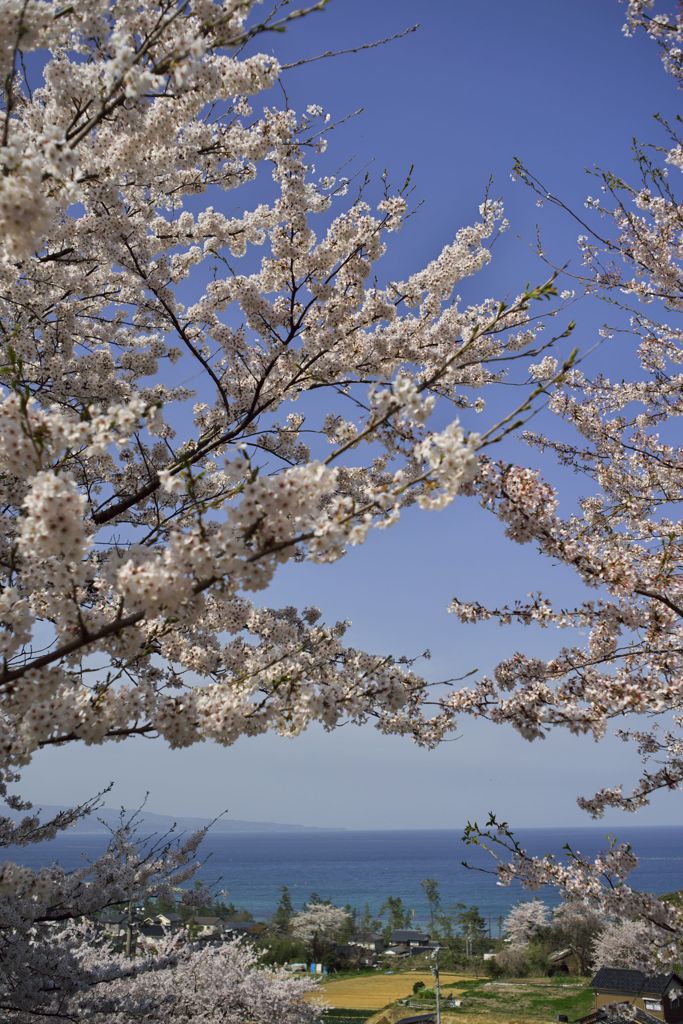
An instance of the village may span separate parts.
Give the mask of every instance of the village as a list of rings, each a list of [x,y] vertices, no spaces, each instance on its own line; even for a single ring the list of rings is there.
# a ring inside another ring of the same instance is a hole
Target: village
[[[305,939],[296,926],[296,914],[290,909],[285,888],[285,914],[281,905],[269,921],[254,921],[247,911],[221,904],[205,906],[200,913],[130,904],[106,909],[90,921],[102,941],[130,957],[155,955],[170,936],[197,949],[214,948],[241,941],[256,946],[263,962],[281,967],[292,975],[309,976],[317,983],[309,998],[322,1009],[324,1024],[522,1024],[646,1024],[683,1022],[683,977],[675,972],[653,974],[627,967],[606,965],[589,970],[590,921],[583,921],[583,931],[575,922],[563,933],[543,925],[540,900],[518,904],[507,918],[504,938],[491,939],[482,926],[475,937],[470,923],[477,920],[477,907],[462,915],[471,927],[463,934],[444,940],[442,928],[387,927],[368,930],[356,926],[351,917],[333,938],[329,918],[340,909],[324,903],[310,904],[299,916],[310,913],[314,926]],[[561,936],[569,943],[562,948],[552,949],[553,939]],[[592,947],[600,959],[600,944],[593,935]],[[602,946],[609,956],[609,938]],[[615,958],[623,964],[624,949]]]

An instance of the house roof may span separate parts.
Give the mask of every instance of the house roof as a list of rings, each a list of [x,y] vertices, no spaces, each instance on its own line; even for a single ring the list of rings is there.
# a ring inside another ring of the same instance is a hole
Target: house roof
[[[166,933],[163,927],[157,924],[143,924],[140,928],[140,934],[145,937],[164,937]]]
[[[391,934],[391,943],[418,942],[428,942],[430,937],[427,933],[423,933],[416,930],[404,929],[393,930]]]
[[[573,951],[570,947],[553,952],[548,958],[551,963],[556,963],[572,955]]]
[[[378,932],[368,931],[359,931],[354,937],[352,941],[357,942],[377,942],[383,940],[382,934]]]
[[[675,973],[647,975],[643,972],[636,970],[604,967],[599,969],[591,982],[591,988],[620,994],[641,995],[663,995],[673,979],[677,979],[683,985],[683,981]]]
[[[575,1024],[650,1024],[661,1023],[660,1019],[645,1011],[627,1002],[620,1002],[606,1005],[579,1019]]]

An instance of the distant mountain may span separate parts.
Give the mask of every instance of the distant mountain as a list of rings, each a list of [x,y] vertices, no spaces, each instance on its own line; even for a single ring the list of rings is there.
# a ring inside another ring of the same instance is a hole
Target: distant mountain
[[[267,822],[232,819],[226,816],[214,822],[211,826],[211,835],[246,833],[308,832],[339,831],[339,829],[321,828],[296,824]],[[210,819],[188,816],[171,817],[142,809],[138,814],[141,832],[165,833],[175,824],[175,832],[193,832],[209,824]],[[87,816],[80,819],[69,829],[67,834],[105,834],[109,828],[116,828],[120,821],[120,810],[108,807],[103,807]],[[34,809],[40,812],[41,820],[46,821],[67,807],[36,804]],[[127,809],[124,816],[128,817],[132,813]],[[13,813],[12,817],[21,817],[22,815]]]

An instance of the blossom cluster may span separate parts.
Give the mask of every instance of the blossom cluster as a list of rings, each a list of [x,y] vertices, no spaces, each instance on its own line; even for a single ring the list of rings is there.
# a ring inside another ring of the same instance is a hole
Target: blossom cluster
[[[544,320],[531,310],[533,288],[507,303],[492,299],[466,306],[453,290],[491,260],[489,243],[506,225],[500,203],[490,199],[427,266],[380,287],[372,271],[408,214],[407,189],[347,198],[344,184],[314,175],[306,151],[326,146],[326,117],[313,103],[301,115],[257,99],[281,74],[276,58],[239,49],[260,27],[242,0],[133,7],[122,1],[90,4],[87,11],[30,2],[13,10],[0,47],[12,90],[5,112],[4,189],[33,194],[33,214],[6,225],[7,243],[0,267],[3,365],[0,399],[0,484],[4,500],[3,537],[1,774],[24,764],[44,745],[158,734],[179,747],[208,737],[225,744],[272,729],[291,736],[316,720],[329,729],[343,721],[368,722],[435,744],[450,724],[422,713],[428,687],[407,659],[356,650],[343,643],[344,626],[326,627],[294,609],[258,608],[248,597],[264,591],[287,560],[331,561],[398,520],[407,506],[441,509],[474,481],[481,440],[452,411],[486,407],[478,392],[500,380],[508,353],[533,352]],[[229,217],[219,198],[269,172],[268,199]],[[49,51],[39,81],[31,81],[24,53]],[[102,667],[95,675],[82,669],[95,658]],[[235,262],[258,253],[241,274]],[[210,190],[213,206],[197,200]]]

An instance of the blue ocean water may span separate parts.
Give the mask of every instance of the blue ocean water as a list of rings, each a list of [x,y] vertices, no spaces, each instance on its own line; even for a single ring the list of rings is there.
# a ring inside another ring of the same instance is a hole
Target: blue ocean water
[[[266,918],[275,909],[282,886],[288,885],[294,905],[299,908],[313,892],[337,904],[351,904],[362,910],[367,903],[375,914],[387,896],[400,896],[406,905],[414,909],[416,922],[427,922],[427,908],[420,882],[424,877],[438,880],[444,906],[454,902],[477,905],[497,932],[497,920],[521,899],[533,898],[519,886],[501,887],[491,875],[461,866],[465,859],[477,868],[491,869],[491,857],[477,848],[463,846],[458,831],[336,831],[281,833],[241,833],[208,836],[201,847],[202,868],[197,876],[227,891],[232,902],[251,911],[256,918]],[[683,827],[634,827],[619,829],[618,840],[632,843],[640,865],[631,877],[632,884],[645,891],[663,893],[683,888]],[[10,858],[32,867],[57,862],[70,870],[97,856],[105,848],[104,836],[67,833],[52,842],[7,852]],[[517,834],[523,845],[531,854],[561,853],[564,842],[569,842],[574,850],[591,855],[606,847],[607,829],[599,828],[521,829]],[[560,901],[556,893],[548,888],[535,894],[552,906]]]

